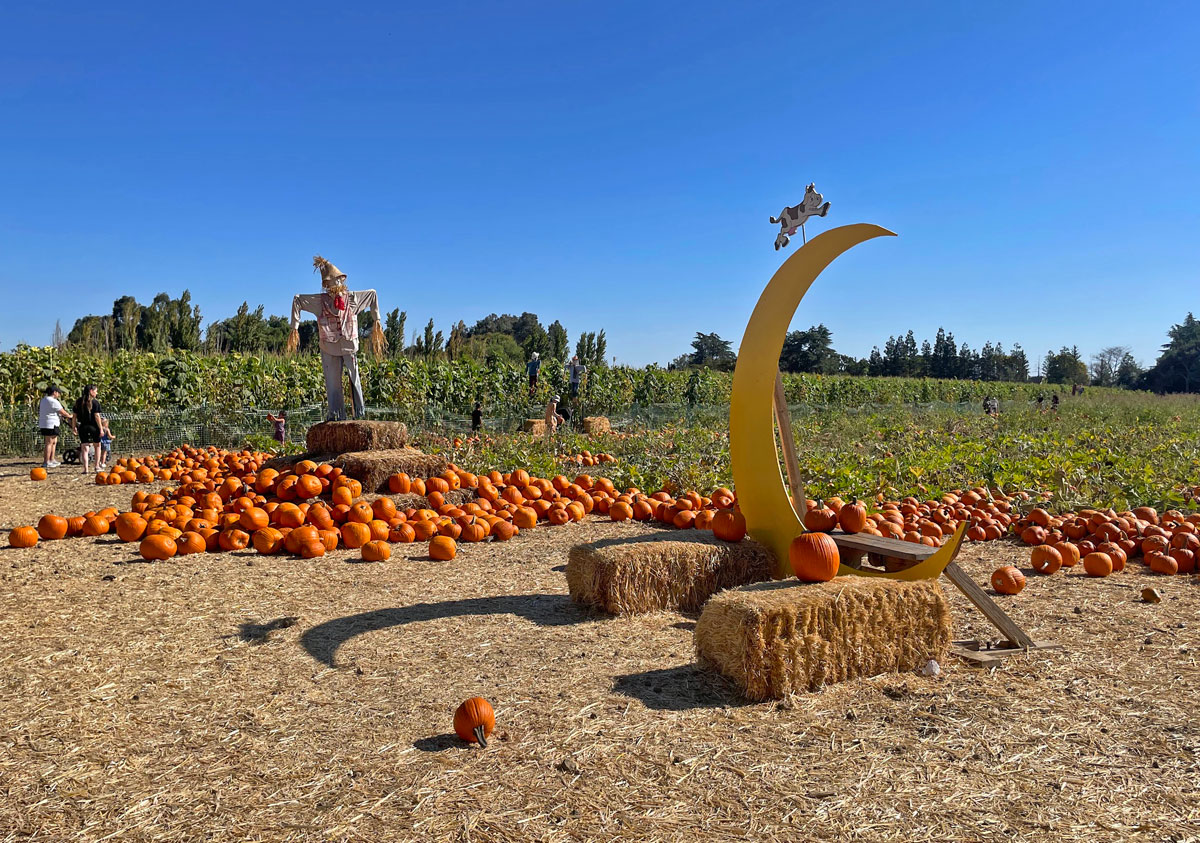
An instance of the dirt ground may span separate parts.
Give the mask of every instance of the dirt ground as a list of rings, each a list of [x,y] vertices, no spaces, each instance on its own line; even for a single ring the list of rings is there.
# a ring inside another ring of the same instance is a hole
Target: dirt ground
[[[692,616],[667,613],[615,620],[583,611],[568,599],[563,568],[571,544],[655,528],[597,520],[560,528],[538,528],[507,544],[466,546],[453,563],[430,562],[422,545],[395,546],[390,562],[364,565],[348,550],[312,561],[247,554],[203,555],[149,565],[115,540],[75,539],[0,553],[0,840],[474,840],[1184,841],[1200,839],[1200,722],[1197,718],[1200,588],[1191,577],[1151,577],[1139,563],[1103,582],[1076,573],[1030,578],[1025,592],[1002,603],[1033,637],[1065,644],[985,671],[950,658],[939,678],[889,674],[767,704],[744,705],[727,683],[694,665]],[[127,505],[132,488],[98,488],[64,468],[42,484],[27,480],[28,463],[0,462],[0,526],[31,523],[48,510],[69,516],[110,504]],[[455,705],[476,693],[495,703],[498,727],[487,750],[466,747],[451,734]],[[997,564],[1026,562],[1023,548],[999,543],[968,547],[959,560],[982,584]],[[994,631],[946,582],[959,637],[995,637]],[[1151,583],[1164,593],[1161,605],[1142,603],[1139,590]]]

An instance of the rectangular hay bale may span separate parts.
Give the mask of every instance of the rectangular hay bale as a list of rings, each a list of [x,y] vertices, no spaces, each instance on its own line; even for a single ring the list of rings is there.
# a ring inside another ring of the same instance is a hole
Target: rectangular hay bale
[[[439,474],[448,468],[449,463],[441,457],[426,454],[414,448],[387,449],[342,454],[332,461],[332,465],[342,469],[345,474],[361,482],[365,493],[388,493],[387,479],[394,473],[406,473],[413,477],[424,479]]]
[[[546,423],[544,419],[526,419],[523,423],[522,428],[522,432],[533,434],[535,436],[541,436],[545,435],[546,429]]]
[[[951,642],[951,619],[948,603],[936,579],[911,582],[845,575],[826,583],[806,584],[793,580],[759,584],[724,592],[707,602],[694,631],[698,660],[732,680],[749,700],[779,699],[790,693],[816,690],[823,685],[885,673],[914,671],[932,660],[944,661]]]
[[[771,556],[762,546],[748,539],[738,543],[723,542],[704,532],[689,531],[622,539],[609,539],[571,547],[566,572],[570,594],[575,601],[612,614],[623,615],[663,610],[696,611],[714,594],[721,590],[770,578]]]
[[[606,417],[602,416],[596,416],[592,417],[584,417],[583,424],[584,433],[590,436],[608,433],[612,431],[610,420]]]
[[[390,450],[404,448],[408,442],[408,433],[406,425],[400,422],[382,421],[351,420],[322,422],[309,428],[306,435],[307,450],[314,453],[339,454],[376,450]]]

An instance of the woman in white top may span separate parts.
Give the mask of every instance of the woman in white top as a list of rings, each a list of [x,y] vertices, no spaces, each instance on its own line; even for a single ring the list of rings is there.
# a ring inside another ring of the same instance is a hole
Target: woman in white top
[[[44,468],[55,468],[61,464],[55,460],[55,453],[61,420],[74,421],[74,416],[64,408],[60,401],[60,390],[56,385],[47,386],[45,395],[41,400],[39,406],[39,429],[44,438]]]

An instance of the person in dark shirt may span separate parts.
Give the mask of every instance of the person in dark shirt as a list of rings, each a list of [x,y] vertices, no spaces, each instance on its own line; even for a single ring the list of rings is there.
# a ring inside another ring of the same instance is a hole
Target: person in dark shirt
[[[100,403],[97,399],[97,388],[93,383],[84,387],[81,396],[75,403],[74,412],[77,426],[76,430],[80,443],[80,460],[85,473],[89,472],[89,461],[96,471],[101,461],[100,444],[102,422],[100,416],[103,411]]]
[[[537,386],[541,363],[539,352],[533,352],[526,366],[528,378],[529,396],[533,396]]]
[[[273,438],[281,445],[285,444],[286,435],[285,431],[286,421],[286,410],[281,410],[277,416],[270,414],[267,415],[267,419],[273,424]]]
[[[482,421],[482,411],[480,402],[476,402],[471,417],[471,425],[472,431],[477,432],[481,429]]]

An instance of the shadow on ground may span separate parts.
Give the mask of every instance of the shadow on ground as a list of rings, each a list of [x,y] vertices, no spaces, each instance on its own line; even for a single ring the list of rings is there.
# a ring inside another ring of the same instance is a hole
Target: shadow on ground
[[[268,640],[271,633],[277,630],[291,627],[297,623],[299,618],[292,616],[278,618],[265,623],[247,622],[240,624],[237,635],[240,640],[247,643],[258,645],[265,644]]]
[[[465,746],[464,742],[454,733],[446,733],[440,735],[423,738],[414,741],[413,747],[424,752],[440,752],[455,748],[461,748]]]
[[[701,708],[711,708],[742,705],[747,704],[724,679],[693,664],[619,676],[614,684],[614,692],[638,699],[650,709],[680,711]]]
[[[505,614],[517,615],[542,626],[561,626],[597,620],[596,616],[577,606],[564,594],[528,594],[467,599],[434,603],[421,603],[410,606],[378,610],[334,619],[307,630],[301,638],[301,645],[313,658],[330,666],[335,666],[336,651],[344,643],[357,635],[411,623],[445,618]]]

